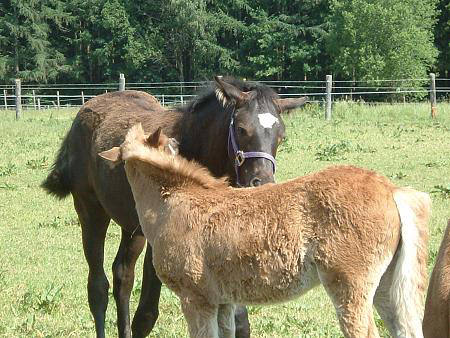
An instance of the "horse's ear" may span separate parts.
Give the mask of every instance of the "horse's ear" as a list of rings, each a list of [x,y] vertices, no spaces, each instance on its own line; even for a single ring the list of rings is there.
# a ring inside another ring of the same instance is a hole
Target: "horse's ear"
[[[109,150],[101,152],[98,155],[103,158],[109,161],[111,167],[113,167],[119,163],[121,162],[122,158],[121,159],[121,154],[120,147],[114,147]]]
[[[252,99],[256,96],[256,92],[251,91],[247,92],[242,91],[233,85],[222,80],[223,77],[215,76],[215,81],[217,84],[221,94],[225,95],[227,98],[220,98],[223,102],[225,106],[226,101],[223,100],[229,99],[233,101],[237,106],[241,106],[246,102]]]
[[[158,127],[158,129],[150,135],[147,139],[147,141],[151,147],[158,148],[160,145],[160,141],[162,129],[161,127]]]
[[[281,112],[285,112],[298,108],[302,106],[307,102],[309,98],[306,96],[298,98],[277,99],[275,100],[276,102],[280,108]]]

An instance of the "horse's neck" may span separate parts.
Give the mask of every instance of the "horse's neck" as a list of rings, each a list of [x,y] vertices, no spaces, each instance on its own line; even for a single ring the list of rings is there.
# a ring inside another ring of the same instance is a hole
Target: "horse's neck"
[[[222,176],[232,173],[227,160],[228,127],[231,116],[230,108],[224,110],[223,106],[214,100],[210,105],[200,107],[200,111],[188,114],[184,119],[181,134],[180,154],[188,159],[193,159],[205,166],[216,176]]]

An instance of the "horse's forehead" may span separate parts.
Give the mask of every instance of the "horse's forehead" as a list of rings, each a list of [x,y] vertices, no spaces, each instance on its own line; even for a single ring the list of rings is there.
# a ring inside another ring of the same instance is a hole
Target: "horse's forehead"
[[[249,108],[248,114],[252,124],[258,125],[264,129],[280,128],[281,124],[279,115],[274,104],[270,104],[267,100],[255,100],[254,104],[250,105],[250,110]]]
[[[267,112],[268,113],[259,113],[258,115],[258,119],[259,123],[262,127],[266,129],[270,129],[275,125],[279,124],[279,120],[278,117],[277,117],[272,114]]]

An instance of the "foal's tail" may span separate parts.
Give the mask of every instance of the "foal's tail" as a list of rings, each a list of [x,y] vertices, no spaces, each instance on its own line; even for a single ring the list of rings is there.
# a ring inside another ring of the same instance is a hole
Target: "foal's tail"
[[[408,332],[399,333],[400,336],[417,337],[422,337],[422,324],[424,296],[426,288],[427,278],[427,254],[428,232],[428,222],[431,212],[431,200],[428,194],[414,190],[410,188],[399,188],[394,193],[394,199],[399,213],[401,224],[401,239],[397,252],[398,258],[394,269],[392,283],[390,290],[391,299],[395,302],[401,327]]]
[[[69,177],[69,159],[68,146],[70,134],[70,131],[69,131],[62,143],[57,155],[56,159],[54,163],[50,172],[45,180],[41,183],[41,187],[45,190],[50,194],[60,199],[65,198],[71,191],[71,187]]]

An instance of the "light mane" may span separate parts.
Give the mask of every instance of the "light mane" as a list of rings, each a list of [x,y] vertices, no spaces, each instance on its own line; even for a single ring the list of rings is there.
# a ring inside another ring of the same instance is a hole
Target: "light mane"
[[[220,88],[216,88],[215,90],[215,94],[218,101],[222,104],[224,108],[231,103],[228,102],[228,101],[226,96]]]
[[[161,176],[175,184],[184,184],[188,183],[200,186],[207,189],[229,187],[226,178],[216,178],[204,167],[194,161],[189,161],[179,155],[174,156],[161,151],[156,148],[150,147],[146,140],[146,136],[142,128],[141,124],[137,124],[128,131],[125,141],[121,147],[121,152],[122,160],[127,161],[138,161],[149,165],[154,168],[158,169],[162,172]]]

